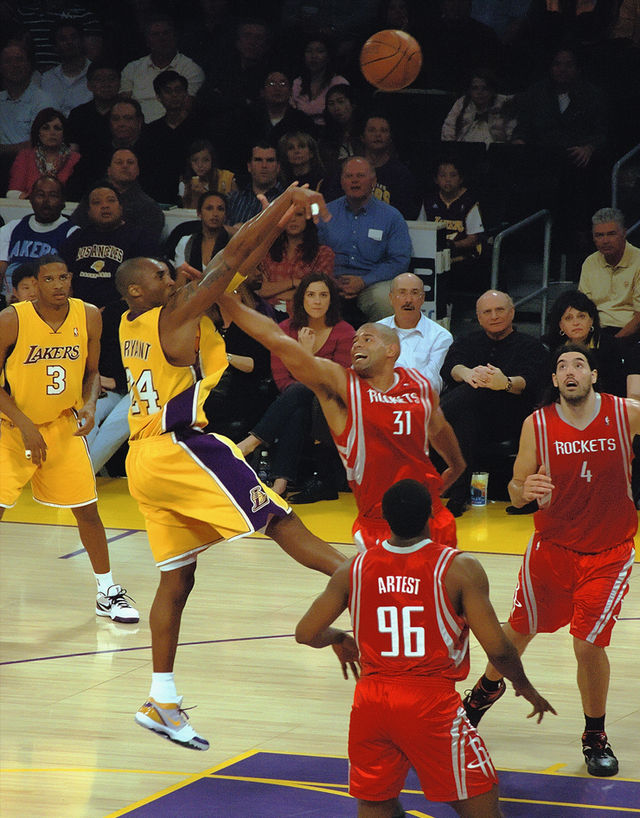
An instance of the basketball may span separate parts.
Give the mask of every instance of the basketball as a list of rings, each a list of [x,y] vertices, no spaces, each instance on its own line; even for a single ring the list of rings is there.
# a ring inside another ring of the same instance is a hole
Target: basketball
[[[360,66],[363,74],[367,81],[378,89],[386,91],[393,91],[403,89],[412,83],[417,77],[422,65],[422,54],[420,46],[416,39],[404,31],[399,30],[387,29],[374,34],[365,42],[360,54]]]

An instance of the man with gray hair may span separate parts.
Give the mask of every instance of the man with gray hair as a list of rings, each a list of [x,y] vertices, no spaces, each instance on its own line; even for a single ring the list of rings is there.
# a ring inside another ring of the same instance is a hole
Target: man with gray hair
[[[424,302],[424,285],[420,278],[412,273],[403,273],[393,279],[389,296],[394,311],[393,315],[377,322],[395,330],[400,340],[400,353],[395,366],[417,369],[428,379],[432,387],[439,393],[442,388],[441,368],[447,352],[453,341],[453,337],[450,332],[422,313],[421,309]]]
[[[614,208],[602,208],[592,216],[592,232],[596,252],[587,257],[582,266],[579,289],[594,301],[598,309],[602,330],[622,341],[622,346],[627,346],[630,340],[637,340],[640,335],[640,250],[627,242],[623,212]]]

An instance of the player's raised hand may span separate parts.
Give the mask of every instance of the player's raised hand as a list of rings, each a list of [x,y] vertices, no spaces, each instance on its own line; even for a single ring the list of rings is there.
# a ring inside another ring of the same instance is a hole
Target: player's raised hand
[[[523,486],[523,500],[528,503],[534,500],[543,501],[552,492],[555,487],[551,478],[547,473],[545,465],[541,464],[537,472],[526,477]]]
[[[344,679],[349,679],[348,668],[350,668],[355,680],[359,679],[360,671],[359,650],[356,641],[352,636],[345,634],[343,639],[339,642],[331,645],[341,665],[343,675]]]
[[[278,226],[284,228],[294,214],[303,212],[307,220],[311,220],[317,224],[321,217],[324,222],[331,220],[331,215],[328,210],[323,195],[315,190],[309,189],[308,185],[299,187],[295,181],[286,191],[284,195],[290,195],[291,199],[290,206],[280,220]]]
[[[202,279],[203,273],[186,262],[184,262],[176,268],[176,289],[183,286],[191,281],[198,281]]]
[[[545,712],[549,712],[558,715],[553,707],[545,698],[541,696],[533,686],[529,686],[514,690],[516,697],[522,696],[533,705],[533,710],[528,714],[527,719],[536,716],[538,725],[542,720]]]

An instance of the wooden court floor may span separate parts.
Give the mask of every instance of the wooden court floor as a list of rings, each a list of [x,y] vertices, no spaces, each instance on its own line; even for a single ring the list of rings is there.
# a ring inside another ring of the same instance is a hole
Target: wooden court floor
[[[185,612],[176,666],[177,683],[196,728],[212,742],[208,753],[189,752],[134,725],[133,715],[148,693],[151,668],[150,636],[146,619],[158,580],[138,513],[127,493],[125,480],[100,480],[100,510],[107,529],[115,579],[128,589],[141,613],[141,623],[130,627],[94,617],[94,579],[68,512],[36,506],[26,494],[0,525],[0,815],[4,818],[103,818],[129,814],[182,818],[186,815],[256,818],[268,815],[336,817],[356,813],[342,793],[340,808],[292,809],[299,787],[281,787],[282,813],[261,811],[247,801],[210,801],[201,809],[189,803],[190,784],[217,769],[234,769],[239,759],[270,758],[307,759],[319,776],[323,758],[344,759],[352,681],[344,681],[332,653],[298,646],[292,638],[295,623],[324,585],[324,577],[295,564],[266,538],[254,537],[210,549],[199,560],[196,585]],[[640,695],[640,589],[635,575],[609,650],[612,672],[607,721],[609,736],[621,764],[618,778],[636,800],[606,807],[612,779],[593,783],[584,770],[579,742],[583,721],[575,680],[575,664],[568,632],[536,637],[524,658],[527,673],[559,711],[538,726],[525,718],[529,706],[510,692],[485,718],[480,726],[495,763],[507,781],[516,772],[530,774],[534,789],[525,799],[504,798],[505,816],[640,815]],[[506,516],[503,502],[468,511],[459,521],[459,545],[475,552],[489,574],[494,605],[502,621],[507,615],[522,553],[531,530],[531,518]],[[352,495],[341,495],[341,500],[297,508],[308,526],[352,556],[349,532],[354,508]],[[432,808],[416,795],[407,812],[415,816],[441,816],[442,808]],[[484,667],[482,650],[473,642],[471,681]],[[563,781],[572,779],[581,795],[563,798]],[[257,773],[244,773],[254,786],[267,787]],[[595,804],[594,786],[605,801]],[[164,796],[174,789],[172,805]]]

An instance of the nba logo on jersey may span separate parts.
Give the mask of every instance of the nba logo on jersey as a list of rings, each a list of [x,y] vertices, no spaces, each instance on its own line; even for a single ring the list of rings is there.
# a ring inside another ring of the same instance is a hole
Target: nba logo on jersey
[[[609,416],[605,416],[605,423],[608,427],[610,424]]]
[[[73,333],[75,337],[77,337],[79,333],[78,332],[78,328],[76,327],[73,328]]]

